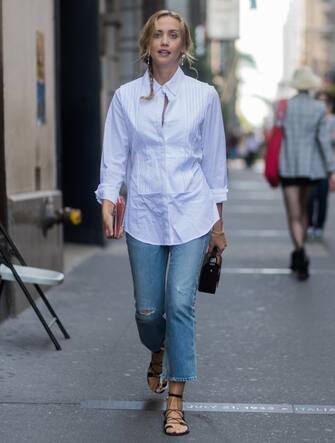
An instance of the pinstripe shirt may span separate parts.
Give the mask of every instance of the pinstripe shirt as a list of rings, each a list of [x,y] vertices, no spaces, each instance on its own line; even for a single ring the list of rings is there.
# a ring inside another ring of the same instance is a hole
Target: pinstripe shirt
[[[141,77],[120,87],[115,93],[107,114],[104,133],[100,183],[96,192],[97,199],[100,203],[104,199],[116,202],[122,182],[126,182],[128,192],[125,219],[125,231],[139,240],[151,244],[169,245],[183,243],[206,234],[220,217],[215,203],[227,200],[226,147],[220,100],[215,88],[185,75],[180,67],[169,81],[162,86],[154,80],[154,99],[146,100],[140,97],[148,96],[150,88],[148,71]],[[164,104],[167,100],[167,105],[163,116]]]
[[[280,160],[280,175],[283,177],[307,177],[313,179],[325,178],[328,173],[335,170],[334,156],[331,147],[329,132],[327,128],[326,111],[324,103],[314,99],[307,93],[300,93],[288,101],[286,116],[284,123],[284,136],[281,147]]]

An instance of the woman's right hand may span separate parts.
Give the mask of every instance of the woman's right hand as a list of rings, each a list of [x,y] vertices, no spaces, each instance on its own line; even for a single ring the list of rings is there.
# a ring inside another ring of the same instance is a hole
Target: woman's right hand
[[[104,231],[106,238],[112,238],[114,233],[113,230],[113,216],[115,205],[114,203],[108,200],[103,200],[102,203],[102,215],[103,221]]]

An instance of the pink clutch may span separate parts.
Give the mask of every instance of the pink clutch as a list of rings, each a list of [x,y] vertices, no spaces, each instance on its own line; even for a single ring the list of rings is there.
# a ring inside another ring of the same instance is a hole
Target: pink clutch
[[[123,226],[124,217],[125,211],[125,201],[124,197],[120,196],[117,200],[116,204],[114,208],[113,223],[113,238],[118,238],[120,237],[121,229]]]

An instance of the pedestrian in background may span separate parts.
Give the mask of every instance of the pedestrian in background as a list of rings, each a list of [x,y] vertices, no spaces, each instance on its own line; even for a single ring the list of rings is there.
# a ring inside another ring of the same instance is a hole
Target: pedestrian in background
[[[329,184],[327,178],[323,178],[315,187],[312,192],[309,203],[309,218],[307,236],[311,239],[315,238],[318,239],[322,239],[324,227],[326,221],[328,204],[328,198]],[[315,98],[325,103],[326,107],[326,116],[327,128],[331,142],[333,153],[335,159],[335,116],[333,112],[333,101],[330,95],[326,91],[321,91],[316,94]]]
[[[292,87],[298,90],[298,94],[288,100],[285,119],[283,124],[284,128],[284,136],[281,147],[280,158],[280,179],[284,198],[291,237],[294,245],[294,250],[291,255],[291,269],[297,272],[298,280],[306,280],[309,276],[309,259],[306,254],[305,247],[308,219],[308,203],[313,188],[321,180],[328,177],[330,189],[335,190],[335,164],[328,131],[325,105],[311,96],[310,91],[317,89],[320,85],[320,80],[308,66],[303,66],[295,71],[291,84]]]
[[[238,158],[238,152],[239,138],[234,130],[232,130],[228,133],[226,142],[227,148],[227,155],[228,159],[234,160]]]
[[[249,131],[246,135],[244,140],[245,148],[245,163],[247,168],[251,168],[253,165],[256,159],[259,148],[259,143],[254,132],[255,131]]]
[[[101,181],[95,195],[101,204],[106,236],[113,236],[112,215],[122,181],[126,180],[128,192],[125,220],[125,228],[128,251],[133,277],[137,327],[141,341],[152,353],[146,379],[152,392],[161,393],[169,383],[169,392],[165,414],[164,430],[167,435],[182,435],[190,432],[182,408],[182,400],[185,383],[196,379],[195,331],[195,298],[201,266],[206,250],[222,253],[226,246],[222,215],[222,209],[227,193],[226,150],[220,98],[213,87],[185,75],[180,67],[186,59],[191,64],[192,42],[189,27],[178,13],[167,11],[159,11],[151,16],[145,25],[140,38],[140,59],[148,65],[144,76],[120,87],[115,93],[106,118],[101,166]]]

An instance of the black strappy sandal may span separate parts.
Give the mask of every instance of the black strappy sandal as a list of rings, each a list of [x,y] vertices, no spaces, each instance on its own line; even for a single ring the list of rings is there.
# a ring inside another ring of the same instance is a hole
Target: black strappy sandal
[[[159,394],[163,393],[167,389],[168,381],[166,380],[161,381],[162,368],[163,364],[164,348],[161,348],[161,350],[157,352],[153,352],[150,364],[148,369],[147,376],[147,382],[149,387],[152,392]],[[151,383],[153,379],[156,382],[153,388]]]
[[[184,411],[179,409],[175,409],[169,408],[164,412],[164,433],[169,436],[180,436],[185,435],[189,433],[189,427],[185,419]],[[168,432],[168,429],[174,428],[175,425],[181,425],[186,427],[186,430],[182,432]],[[184,397],[181,395],[171,393],[167,394],[171,397],[174,397],[182,399]],[[172,411],[177,412],[178,417],[169,417]]]

